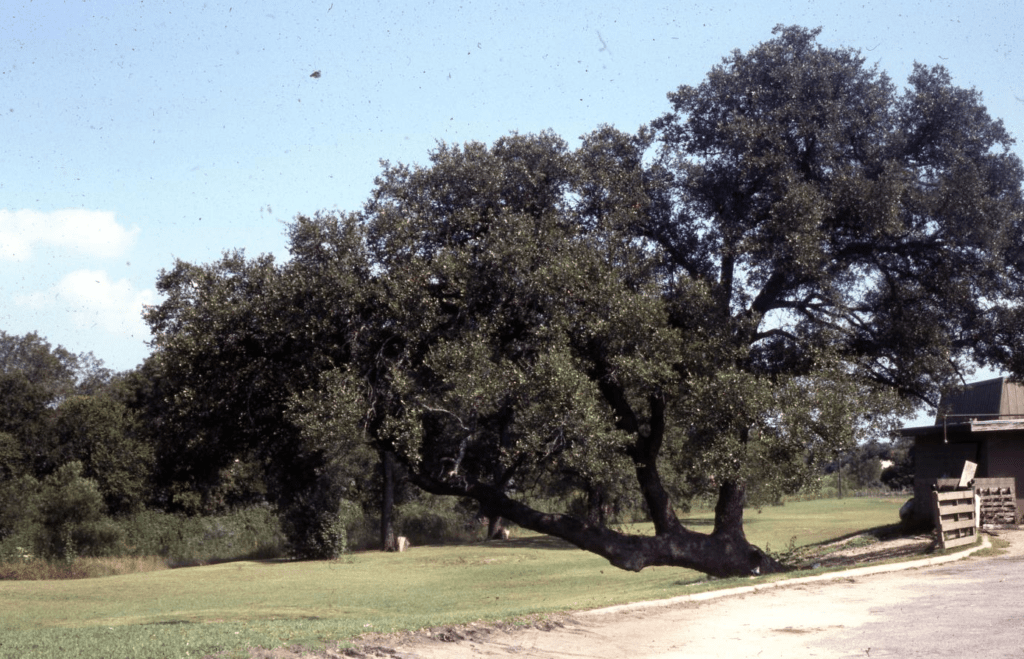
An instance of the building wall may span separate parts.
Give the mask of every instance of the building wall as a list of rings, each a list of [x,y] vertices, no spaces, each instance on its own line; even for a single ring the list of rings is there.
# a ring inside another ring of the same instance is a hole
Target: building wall
[[[991,439],[987,443],[987,477],[1014,477],[1016,482],[1017,511],[1024,511],[1024,499],[1021,492],[1021,486],[1024,482],[1024,437],[1000,437]]]
[[[915,475],[914,488],[914,517],[919,520],[933,520],[932,488],[937,479],[960,478],[965,459],[979,464],[979,446],[977,442],[960,441],[968,436],[952,436],[952,443],[946,443],[940,431],[934,435],[915,437],[914,452]]]
[[[979,442],[953,442],[946,444],[941,436],[919,437],[915,439],[914,457],[916,478],[960,478],[965,460],[971,461],[979,464],[979,472],[981,467],[979,460]],[[985,476],[989,475],[979,473],[978,476]]]
[[[960,477],[965,459],[979,464],[975,478],[990,478],[1013,477],[1016,482],[1015,486],[1018,516],[1024,511],[1024,432],[984,432],[951,434],[947,444],[940,432],[933,435],[915,437],[915,514],[928,518],[931,513],[931,500],[930,491],[935,479]]]

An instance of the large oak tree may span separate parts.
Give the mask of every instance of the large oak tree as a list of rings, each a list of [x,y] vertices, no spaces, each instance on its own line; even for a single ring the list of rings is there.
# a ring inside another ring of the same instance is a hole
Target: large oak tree
[[[188,297],[196,273],[179,266],[176,295],[150,318],[158,337],[158,356],[185,381],[194,373],[236,403],[224,407],[218,394],[189,399],[197,414],[208,407],[224,437],[259,413],[294,424],[286,436],[327,442],[344,428],[402,464],[413,481],[427,491],[476,499],[486,515],[559,537],[629,570],[671,564],[718,575],[748,574],[782,567],[744,538],[742,509],[749,497],[771,498],[801,486],[817,460],[832,460],[869,421],[884,424],[906,411],[899,400],[934,401],[939,391],[977,362],[1008,362],[1020,354],[1013,323],[1020,311],[1021,165],[1001,124],[988,116],[977,92],[955,87],[945,69],[917,66],[904,90],[853,50],[820,46],[816,30],[778,27],[772,40],[725,58],[700,85],[670,93],[672,111],[632,136],[607,127],[585,136],[576,150],[551,133],[507,136],[491,144],[439,145],[425,166],[386,165],[362,212],[298,218],[291,228],[293,264],[273,271],[274,305],[255,297],[241,306],[224,347],[189,342],[189,323],[219,323],[216,304],[192,311]],[[631,535],[610,527],[601,514],[577,515],[531,507],[532,494],[556,490],[577,492],[598,512],[609,496],[634,491],[654,522],[654,535]],[[260,372],[261,363],[307,369],[273,394],[273,409],[249,407],[246,381],[211,369],[228,352],[256,341],[254,355],[275,354],[274,362],[236,361],[254,382],[290,375]],[[686,528],[676,514],[677,505],[700,493],[716,496],[714,528],[707,534]],[[305,332],[329,342],[326,350],[309,343],[298,361],[289,345]]]
[[[389,302],[379,327],[377,359],[387,358],[392,392],[379,441],[392,442],[423,488],[468,497],[528,528],[558,536],[630,570],[663,563],[717,574],[739,574],[779,567],[743,537],[742,514],[749,484],[759,481],[792,488],[808,458],[848,444],[862,419],[904,410],[887,393],[927,401],[975,364],[992,358],[992,332],[1007,308],[1018,303],[1022,170],[1003,125],[988,116],[977,92],[955,87],[944,68],[917,66],[903,90],[855,51],[818,45],[817,31],[779,27],[773,40],[726,58],[701,85],[670,94],[673,110],[633,138],[607,128],[587,137],[576,153],[550,135],[505,137],[492,146],[439,147],[427,167],[387,167],[363,215],[376,274]],[[632,472],[655,525],[654,537],[629,536],[584,519],[534,510],[507,492],[508,482],[538,480],[540,471],[585,487]],[[661,472],[684,475],[690,487],[717,492],[714,531],[705,535],[682,527]]]

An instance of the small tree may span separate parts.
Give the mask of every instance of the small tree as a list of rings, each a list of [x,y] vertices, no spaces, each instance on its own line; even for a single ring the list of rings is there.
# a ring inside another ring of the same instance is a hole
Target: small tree
[[[365,444],[361,418],[332,426],[315,407],[320,404],[337,413],[333,406],[316,398],[350,362],[351,336],[358,331],[364,273],[359,255],[359,235],[321,234],[323,224],[297,222],[291,229],[292,260],[280,266],[269,255],[250,259],[241,252],[226,253],[218,262],[201,266],[178,261],[172,270],[161,273],[157,286],[168,298],[146,315],[156,337],[156,350],[138,384],[149,386],[134,404],[151,416],[148,422],[156,442],[157,484],[168,492],[172,507],[179,507],[191,493],[193,510],[215,504],[233,460],[259,465],[264,483],[247,482],[250,492],[263,495],[281,511],[295,554],[313,559],[333,555],[345,542],[337,532],[338,512],[343,500],[359,498],[362,488],[350,484],[373,472],[374,452]]]
[[[147,490],[147,483],[153,461],[153,448],[135,436],[133,416],[120,401],[109,395],[98,393],[93,395],[69,397],[58,407],[54,426],[55,440],[55,453],[61,457],[60,462],[78,461],[82,463],[84,475],[96,481],[110,514],[127,514],[138,510],[142,506]]]
[[[97,482],[83,476],[82,463],[72,462],[61,467],[42,482],[38,502],[38,513],[39,530],[35,540],[35,547],[37,555],[52,559],[70,560],[78,556],[90,556],[106,554],[116,549],[121,537],[118,529],[105,515],[105,506]]]

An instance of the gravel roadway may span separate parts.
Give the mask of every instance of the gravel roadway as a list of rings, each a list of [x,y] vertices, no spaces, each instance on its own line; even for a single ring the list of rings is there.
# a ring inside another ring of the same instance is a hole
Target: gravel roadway
[[[539,659],[654,659],[716,657],[731,658],[794,659],[806,657],[1024,657],[1024,531],[1001,531],[999,536],[1012,543],[1007,553],[997,557],[968,559],[936,566],[880,574],[851,576],[832,581],[793,584],[762,591],[697,602],[667,604],[647,603],[645,607],[576,613],[545,630],[538,628],[461,633],[464,639],[450,643],[419,635],[400,639],[386,647],[364,648],[365,656],[388,656],[400,659],[495,659],[529,657]]]

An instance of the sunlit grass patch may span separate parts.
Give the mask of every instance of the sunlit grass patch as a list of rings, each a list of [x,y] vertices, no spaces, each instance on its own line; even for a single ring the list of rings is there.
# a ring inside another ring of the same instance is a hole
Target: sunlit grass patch
[[[366,633],[428,628],[486,620],[507,620],[532,614],[590,608],[654,599],[750,583],[748,579],[711,580],[693,571],[658,566],[634,574],[611,567],[606,560],[551,538],[520,532],[511,541],[418,547],[404,553],[356,552],[336,561],[247,561],[65,581],[0,581],[0,657],[195,657],[220,651],[241,652],[253,647],[320,646]],[[795,534],[795,544],[804,545],[893,522],[899,505],[886,500],[852,500],[801,502],[747,513],[747,537],[761,546],[784,548]],[[707,519],[709,511],[695,511],[686,518]],[[697,531],[708,529],[689,522]]]

